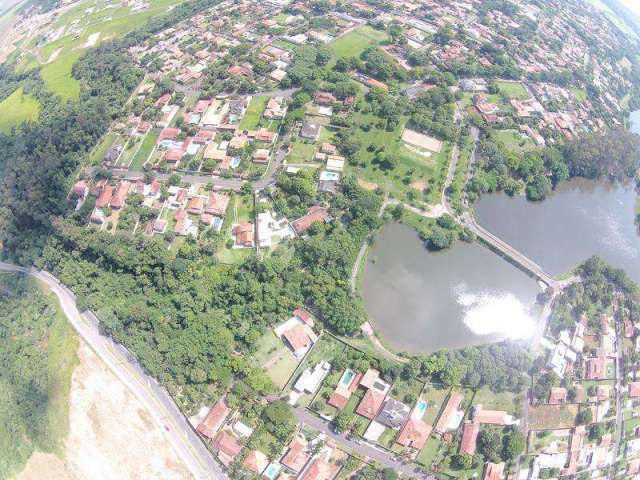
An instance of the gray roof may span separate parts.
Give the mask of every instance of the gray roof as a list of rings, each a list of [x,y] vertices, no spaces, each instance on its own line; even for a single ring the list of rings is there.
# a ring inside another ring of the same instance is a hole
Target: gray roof
[[[401,402],[389,397],[385,402],[381,410],[376,417],[376,421],[390,428],[398,429],[404,425],[410,414],[410,408]]]
[[[304,120],[305,121],[301,129],[300,135],[305,138],[314,139],[318,138],[320,132],[321,124],[315,121]]]

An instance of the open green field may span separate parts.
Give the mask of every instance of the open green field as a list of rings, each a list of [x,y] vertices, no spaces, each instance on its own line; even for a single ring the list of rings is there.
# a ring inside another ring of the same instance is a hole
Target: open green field
[[[269,100],[269,96],[253,96],[250,102],[243,118],[238,127],[243,130],[253,130],[257,128],[260,122],[263,113]]]
[[[418,463],[428,468],[429,468],[434,461],[437,456],[441,446],[441,441],[438,439],[432,436],[427,441],[424,448],[422,449],[417,458]]]
[[[569,428],[575,426],[575,420],[579,410],[579,406],[574,404],[564,404],[562,405],[552,405],[532,406],[529,411],[529,425],[531,430],[547,430]]]
[[[335,64],[336,59],[350,57],[359,57],[368,47],[379,45],[388,38],[386,32],[377,30],[367,25],[365,25],[354,30],[333,41],[329,46],[335,56],[329,64]]]
[[[473,400],[473,405],[481,404],[484,409],[495,410],[502,410],[508,412],[506,413],[514,414],[519,410],[518,397],[514,394],[510,392],[506,392],[496,393],[492,391],[487,387],[485,387],[476,391]]]
[[[298,361],[288,348],[284,344],[281,339],[277,338],[273,331],[269,329],[258,342],[258,350],[253,354],[256,364],[263,366],[267,374],[278,388],[282,389],[298,365]]]
[[[587,98],[587,93],[584,89],[576,87],[570,87],[570,90],[574,95],[579,102],[584,102]],[[623,103],[625,102],[620,102]]]
[[[509,99],[522,100],[529,98],[529,94],[521,83],[517,82],[497,81],[496,83],[501,93],[508,97]]]
[[[493,133],[494,138],[508,150],[518,153],[523,153],[535,149],[537,145],[528,137],[523,136],[516,130],[498,130]]]
[[[89,41],[93,40],[97,44],[104,39],[121,37],[143,24],[150,18],[167,12],[169,8],[179,3],[181,0],[151,0],[149,8],[140,12],[132,12],[130,7],[122,7],[115,9],[104,9],[104,2],[83,2],[60,16],[53,26],[57,28],[70,25],[73,21],[79,21],[78,26],[82,29],[82,33],[76,38],[72,35],[66,35],[40,48],[39,58],[44,64],[41,71],[41,75],[47,87],[51,92],[59,95],[65,99],[77,99],[80,92],[80,85],[71,75],[72,66],[84,53],[90,46]],[[92,12],[86,15],[85,10],[91,7],[96,9]],[[53,61],[47,63],[54,56]],[[28,66],[33,66],[33,61]]]
[[[37,120],[40,112],[41,106],[37,99],[23,92],[21,87],[0,103],[0,132],[9,133],[12,128],[24,122]]]
[[[450,145],[445,143],[440,153],[435,153],[427,157],[408,149],[401,140],[401,135],[408,118],[402,118],[397,127],[391,132],[377,126],[379,119],[373,115],[358,112],[353,115],[354,122],[357,127],[354,133],[354,138],[360,143],[360,148],[356,155],[359,164],[347,166],[359,178],[375,184],[399,199],[411,202],[415,200],[423,200],[429,203],[440,201],[441,188],[445,178],[450,156]],[[393,170],[386,170],[374,163],[377,150],[383,150],[385,155],[395,158],[398,162]]]
[[[316,145],[313,143],[307,143],[304,141],[299,140],[295,140],[291,142],[291,149],[287,157],[287,163],[292,164],[312,163],[314,159],[313,158],[316,151]]]

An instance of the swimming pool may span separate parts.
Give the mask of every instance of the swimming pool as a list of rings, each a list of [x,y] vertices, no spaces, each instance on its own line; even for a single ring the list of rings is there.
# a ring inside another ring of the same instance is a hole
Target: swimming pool
[[[420,398],[417,402],[413,412],[412,417],[417,420],[423,419],[422,418],[427,408],[427,402]]]
[[[355,376],[355,372],[349,369],[347,369],[344,373],[341,378],[340,383],[346,387],[348,387],[352,382]]]
[[[280,471],[281,467],[279,464],[275,463],[271,463],[266,469],[263,474],[264,476],[270,480],[273,480],[277,476]]]

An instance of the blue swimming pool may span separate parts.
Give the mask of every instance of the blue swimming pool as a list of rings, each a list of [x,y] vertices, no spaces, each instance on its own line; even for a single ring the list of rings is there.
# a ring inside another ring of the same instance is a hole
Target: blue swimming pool
[[[266,469],[263,474],[264,476],[270,480],[273,480],[277,476],[280,471],[281,467],[280,465],[275,463],[271,463]]]
[[[355,372],[349,369],[347,369],[344,373],[341,378],[340,383],[346,387],[348,387],[352,382],[355,376]]]
[[[417,402],[412,416],[416,419],[422,419],[427,408],[427,402],[420,398]]]

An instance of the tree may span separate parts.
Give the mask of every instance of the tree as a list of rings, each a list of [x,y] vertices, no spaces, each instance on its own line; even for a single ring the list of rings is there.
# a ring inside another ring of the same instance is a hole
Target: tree
[[[335,417],[332,423],[336,430],[341,433],[347,431],[353,422],[354,418],[353,413],[347,413],[342,411]]]
[[[592,422],[593,418],[593,416],[592,412],[590,408],[582,408],[576,417],[576,423],[579,425],[586,425]]]
[[[524,435],[518,431],[514,431],[509,433],[503,437],[503,450],[502,457],[505,461],[509,461],[514,460],[523,453],[526,444]]]
[[[467,454],[457,454],[452,457],[451,464],[455,469],[464,470],[468,470],[472,468],[474,463],[474,459],[473,455]]]
[[[494,462],[499,462],[501,458],[500,451],[501,453],[501,442],[500,435],[495,431],[491,429],[482,429],[478,436],[478,451],[484,456],[487,461]]]
[[[265,423],[265,428],[280,440],[282,441],[286,441],[293,431],[296,425],[296,421],[290,406],[286,402],[278,400],[268,405],[263,411],[262,416]]]

